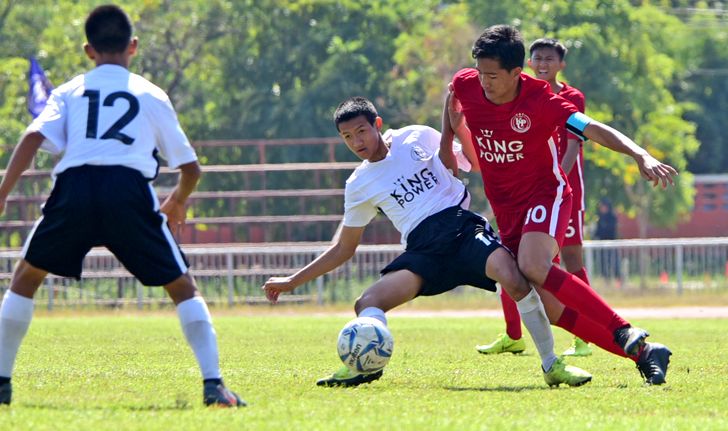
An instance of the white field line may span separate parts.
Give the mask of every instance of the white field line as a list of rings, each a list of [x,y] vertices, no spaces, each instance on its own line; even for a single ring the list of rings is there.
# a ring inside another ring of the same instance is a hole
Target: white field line
[[[615,310],[619,315],[627,319],[647,318],[654,319],[670,319],[687,318],[696,319],[700,318],[723,319],[728,319],[728,307],[724,306],[719,307],[703,306],[692,306],[686,307],[640,308],[619,308]],[[455,318],[459,317],[466,318],[474,317],[493,318],[502,318],[502,311],[498,309],[466,310],[419,310],[395,309],[386,314],[392,317],[410,317],[429,318],[440,317]],[[322,316],[353,316],[353,310],[349,312],[315,312],[302,314]]]
[[[668,319],[685,318],[728,318],[728,307],[697,307],[675,307],[653,308],[619,308],[615,310],[619,315],[627,319],[642,318]],[[495,310],[453,310],[431,311],[405,310],[393,310],[388,314],[392,315],[418,317],[416,316],[429,317],[502,317],[502,311],[497,309]]]

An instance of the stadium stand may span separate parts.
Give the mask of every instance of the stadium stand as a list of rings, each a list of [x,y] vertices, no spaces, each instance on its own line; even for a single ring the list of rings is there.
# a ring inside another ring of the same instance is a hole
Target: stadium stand
[[[266,140],[229,140],[199,141],[194,144],[203,166],[203,176],[197,191],[189,198],[188,223],[178,235],[178,241],[183,244],[221,244],[299,242],[326,242],[331,240],[339,225],[343,212],[343,186],[346,179],[358,164],[338,138],[321,138]],[[25,173],[15,193],[8,199],[5,218],[0,223],[0,247],[17,247],[26,236],[41,213],[40,206],[47,198],[51,188],[51,177],[49,169],[31,169]],[[399,236],[384,216],[379,216],[366,231],[363,243],[399,243]],[[176,171],[162,167],[154,184],[160,199],[164,199],[173,183]]]

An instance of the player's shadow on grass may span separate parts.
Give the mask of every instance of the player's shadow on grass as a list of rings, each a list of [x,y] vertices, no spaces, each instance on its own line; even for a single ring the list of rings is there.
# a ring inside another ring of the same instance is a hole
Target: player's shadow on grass
[[[551,389],[548,387],[532,385],[528,386],[508,386],[486,387],[468,387],[446,386],[443,388],[446,390],[458,392],[465,391],[490,392],[520,392],[538,390],[542,390]]]
[[[107,404],[91,405],[75,405],[71,406],[67,405],[56,404],[22,403],[20,406],[31,409],[67,411],[72,410],[90,410],[94,411],[99,410],[122,410],[134,412],[168,411],[192,410],[193,406],[188,403],[180,403],[172,405],[152,405],[130,406],[112,406]]]

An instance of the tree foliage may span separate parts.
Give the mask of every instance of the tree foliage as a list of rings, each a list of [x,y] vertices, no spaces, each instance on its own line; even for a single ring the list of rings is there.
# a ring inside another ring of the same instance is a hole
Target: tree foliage
[[[728,10],[713,9],[704,2],[697,2],[692,9],[686,9],[682,16],[686,26],[684,55],[688,58],[689,66],[678,81],[672,83],[672,87],[679,98],[693,103],[694,109],[686,113],[686,118],[698,125],[696,135],[701,144],[699,149],[688,161],[688,168],[694,173],[723,173],[728,171],[728,136],[722,131],[728,111]]]
[[[375,101],[386,124],[397,127],[410,123],[423,123],[438,128],[445,87],[453,72],[472,63],[470,47],[481,30],[491,24],[506,23],[519,26],[528,42],[544,35],[560,38],[570,48],[564,78],[586,93],[588,114],[617,128],[681,171],[679,186],[672,191],[653,191],[639,179],[634,164],[622,156],[587,143],[589,207],[604,194],[614,198],[622,209],[660,226],[675,224],[691,207],[693,191],[688,168],[698,173],[723,172],[727,166],[726,139],[720,127],[728,110],[728,84],[715,73],[728,69],[726,18],[701,2],[639,2],[624,0],[485,1],[387,0],[129,0],[124,6],[134,20],[141,51],[130,67],[168,91],[191,140],[334,136],[331,114],[340,100],[353,95],[364,95]],[[92,66],[82,53],[84,17],[100,0],[33,1],[0,0],[0,108],[4,121],[0,134],[0,158],[5,164],[10,150],[31,118],[25,108],[27,56],[37,56],[52,82],[58,85]],[[204,163],[238,163],[248,158],[240,150],[204,154]],[[210,190],[233,190],[240,187],[235,176],[218,175],[202,186]],[[282,161],[307,160],[306,149],[287,151]],[[41,165],[52,163],[47,157],[38,159]],[[341,159],[354,160],[344,150]]]

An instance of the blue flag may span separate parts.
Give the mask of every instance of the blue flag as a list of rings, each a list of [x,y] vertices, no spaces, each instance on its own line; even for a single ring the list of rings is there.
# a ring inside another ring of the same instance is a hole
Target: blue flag
[[[27,100],[28,109],[33,118],[37,117],[41,113],[44,108],[52,90],[53,86],[46,76],[42,68],[34,57],[30,57],[30,67],[28,75],[29,89]]]

